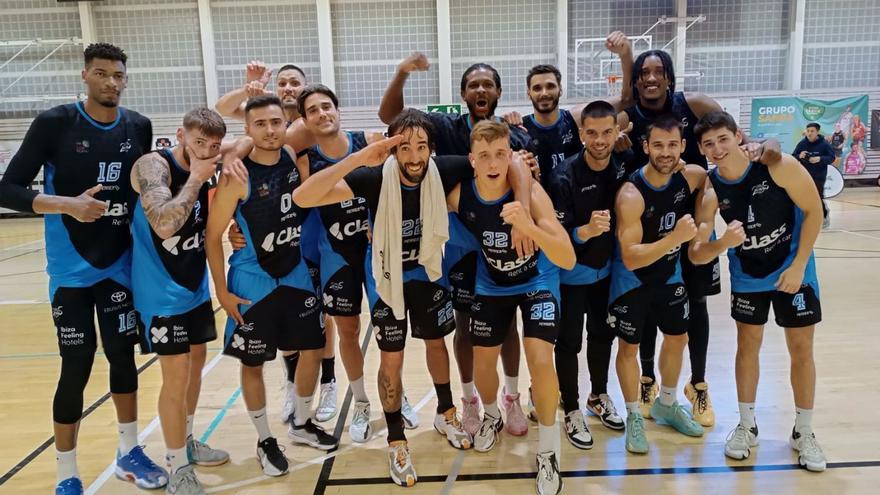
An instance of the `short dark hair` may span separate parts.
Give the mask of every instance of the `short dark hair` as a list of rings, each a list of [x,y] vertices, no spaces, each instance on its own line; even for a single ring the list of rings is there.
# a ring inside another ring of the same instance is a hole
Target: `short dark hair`
[[[648,125],[646,133],[646,140],[650,140],[651,133],[654,129],[658,129],[666,131],[671,131],[674,129],[678,130],[679,134],[683,137],[682,131],[683,127],[680,121],[670,114],[665,114],[656,118],[652,123]]]
[[[475,63],[466,69],[463,74],[461,80],[460,84],[460,88],[461,92],[464,92],[466,87],[467,77],[474,71],[483,69],[491,71],[497,88],[501,89],[501,80],[500,76],[498,72],[495,68],[488,64],[484,63]]]
[[[251,110],[256,109],[263,108],[275,105],[283,109],[281,100],[275,94],[265,94],[249,98],[245,107],[245,114],[247,115]]]
[[[304,89],[297,98],[297,102],[299,110],[302,115],[305,115],[305,103],[308,97],[317,94],[323,94],[330,98],[335,108],[338,108],[338,98],[332,90],[326,86],[321,84],[313,84],[305,87]]]
[[[387,133],[389,137],[401,134],[407,130],[423,129],[427,135],[427,142],[430,150],[434,152],[434,127],[429,117],[424,113],[418,110],[411,108],[406,108],[394,118],[389,125]]]
[[[303,78],[307,78],[303,70],[299,67],[293,64],[285,64],[278,70],[278,74],[285,71],[290,70],[294,70],[299,72],[303,77]]]
[[[561,85],[561,74],[557,67],[547,64],[540,64],[531,68],[527,76],[527,88],[530,88],[531,79],[534,75],[545,74],[552,74],[556,77],[557,84]]]
[[[807,123],[806,128],[814,128],[818,131],[821,129],[820,124],[819,124],[815,122],[812,122],[808,124]]]
[[[704,115],[697,123],[694,128],[694,133],[698,143],[701,141],[703,135],[709,131],[721,128],[726,128],[735,134],[738,129],[736,122],[730,114],[722,110],[715,110]]]
[[[631,75],[631,86],[633,97],[638,102],[639,96],[637,88],[637,83],[640,78],[642,69],[647,58],[653,56],[659,58],[663,66],[668,84],[668,89],[669,93],[675,93],[675,74],[673,62],[668,52],[662,50],[652,49],[641,53],[636,59],[633,65]]]
[[[196,107],[185,114],[183,121],[183,127],[188,130],[197,129],[207,136],[212,137],[223,138],[227,131],[225,122],[221,116],[216,112],[206,107]]]
[[[612,117],[616,120],[617,113],[611,104],[604,100],[596,100],[585,106],[580,115],[580,122],[583,123],[588,118],[599,118]]]
[[[99,59],[115,61],[120,61],[125,67],[127,60],[127,56],[122,49],[114,45],[107,43],[94,43],[87,46],[84,51],[84,62],[86,66],[89,66],[94,59]]]

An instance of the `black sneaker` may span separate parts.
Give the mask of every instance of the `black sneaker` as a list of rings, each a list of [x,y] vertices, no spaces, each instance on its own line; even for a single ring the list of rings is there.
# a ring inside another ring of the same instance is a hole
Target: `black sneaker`
[[[294,444],[308,445],[319,450],[326,451],[337,448],[339,442],[336,438],[329,434],[322,428],[316,425],[309,418],[304,425],[298,426],[291,422],[288,432],[288,436]]]
[[[257,443],[257,457],[265,475],[275,477],[283,475],[288,472],[289,462],[279,446],[274,436]]]

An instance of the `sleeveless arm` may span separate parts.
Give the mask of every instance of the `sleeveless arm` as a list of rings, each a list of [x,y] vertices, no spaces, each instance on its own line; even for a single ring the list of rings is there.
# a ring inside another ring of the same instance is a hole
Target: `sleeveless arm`
[[[621,257],[626,268],[631,271],[648,266],[656,262],[668,252],[680,244],[672,234],[668,235],[657,241],[647,244],[642,243],[643,233],[641,222],[641,216],[645,208],[644,200],[635,186],[626,182],[619,192],[616,199],[615,209],[618,223],[617,234],[620,245]]]

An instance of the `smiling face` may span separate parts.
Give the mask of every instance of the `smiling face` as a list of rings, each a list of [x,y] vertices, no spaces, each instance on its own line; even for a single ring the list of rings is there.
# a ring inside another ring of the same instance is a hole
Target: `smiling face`
[[[122,93],[127,83],[126,66],[120,61],[95,58],[81,71],[82,78],[87,87],[88,98],[107,108],[117,107]]]
[[[422,182],[426,174],[428,162],[431,152],[429,144],[427,132],[421,127],[407,128],[400,133],[403,137],[403,141],[397,146],[394,153],[398,164],[400,176],[406,185],[411,186],[415,186]]]
[[[644,150],[648,157],[651,167],[660,174],[667,175],[671,174],[678,164],[680,159],[681,153],[684,148],[684,141],[678,128],[674,128],[668,131],[660,128],[652,128],[644,144]]]
[[[729,158],[742,155],[738,148],[742,141],[742,135],[738,129],[735,133],[726,127],[723,126],[705,131],[701,137],[699,144],[700,151],[710,160],[717,165],[722,166],[726,166],[729,162]]]
[[[492,117],[498,104],[498,101],[501,95],[501,88],[496,84],[495,75],[491,70],[484,68],[478,68],[470,72],[466,77],[465,86],[460,95],[467,105],[469,112],[475,120],[480,120]]]
[[[304,107],[301,111],[306,126],[315,136],[329,136],[338,133],[340,129],[340,122],[338,110],[330,97],[322,93],[313,93],[304,100]]]
[[[305,87],[305,77],[298,71],[294,69],[288,69],[278,73],[276,80],[276,94],[281,100],[285,108],[289,110],[297,110],[297,98]]]
[[[582,124],[581,137],[588,154],[596,160],[601,161],[607,160],[612,152],[619,133],[617,122],[615,116],[606,116],[597,118],[587,117]]]
[[[528,88],[528,96],[536,112],[547,114],[551,113],[558,108],[559,102],[562,91],[554,73],[544,73],[542,74],[536,74],[531,77],[530,84]]]
[[[284,113],[281,107],[276,104],[252,109],[246,114],[246,119],[245,130],[246,134],[254,140],[254,146],[259,149],[269,151],[276,151],[282,148],[286,129],[286,122]]]
[[[657,101],[664,98],[669,88],[670,81],[668,81],[665,68],[661,59],[654,55],[646,57],[639,73],[636,85],[640,99],[647,101],[645,102]]]

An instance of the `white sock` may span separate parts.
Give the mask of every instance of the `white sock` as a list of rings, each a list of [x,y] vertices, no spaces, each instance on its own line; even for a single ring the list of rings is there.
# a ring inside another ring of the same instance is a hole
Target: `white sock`
[[[247,411],[256,429],[261,442],[273,436],[269,427],[268,418],[266,412],[266,407],[255,411]]]
[[[739,402],[740,422],[741,425],[747,428],[753,428],[756,426],[755,413],[755,403],[747,403]]]
[[[171,469],[169,474],[172,474],[189,464],[188,459],[186,446],[178,449],[167,449],[166,458]]]
[[[56,470],[58,483],[73,477],[79,478],[80,477],[77,466],[76,457],[76,448],[69,451],[63,452],[56,450]]]
[[[641,410],[638,402],[634,402],[625,402],[625,407],[628,414],[637,414],[641,415]]]
[[[474,382],[462,382],[462,392],[464,400],[471,401],[475,397],[476,393]]]
[[[119,451],[121,456],[128,455],[132,449],[138,445],[137,440],[137,421],[127,423],[118,423],[119,441]]]
[[[539,434],[538,453],[553,451],[556,455],[558,461],[559,461],[560,449],[561,445],[560,438],[560,432],[559,423],[555,422],[553,425],[547,426],[539,423]]]
[[[516,395],[518,392],[518,376],[509,377],[505,375],[504,380],[504,393],[508,395]]]
[[[661,404],[667,406],[671,406],[675,403],[676,397],[676,392],[675,387],[671,387],[661,386],[661,388],[659,399]]]
[[[194,415],[187,415],[186,420],[186,434],[187,438],[192,437],[193,435],[193,429]]]
[[[812,409],[808,409],[796,408],[796,412],[795,431],[799,432],[803,432],[805,430],[811,431],[812,429],[811,423],[812,419],[813,411]]]
[[[355,380],[350,382],[350,386],[352,393],[352,399],[356,402],[368,402],[369,400],[365,391],[364,380],[363,376]]]
[[[294,413],[294,424],[297,426],[302,426],[306,424],[307,420],[311,417],[313,397],[312,396],[304,397],[297,395],[295,397],[296,401],[296,405]]]
[[[484,407],[484,413],[496,419],[501,418],[501,413],[496,401],[491,403],[485,403],[483,407]]]

